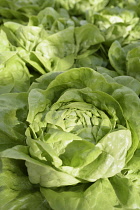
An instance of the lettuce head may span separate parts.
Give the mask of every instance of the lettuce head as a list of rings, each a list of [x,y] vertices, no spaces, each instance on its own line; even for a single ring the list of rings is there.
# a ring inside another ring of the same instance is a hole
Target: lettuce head
[[[110,201],[106,203],[106,209],[111,209],[116,206],[121,206],[132,207],[132,203],[126,203],[118,196],[118,192],[121,188],[117,188],[117,194],[114,188],[118,182],[121,186],[121,179],[126,179],[124,189],[127,189],[133,184],[128,182],[123,173],[125,166],[129,163],[138,147],[140,134],[140,123],[138,114],[140,111],[140,101],[136,93],[129,88],[115,82],[107,81],[104,76],[92,69],[83,67],[72,69],[66,72],[60,72],[48,73],[37,79],[37,82],[33,83],[30,89],[28,98],[29,112],[27,117],[28,125],[26,132],[26,145],[18,145],[6,150],[1,153],[2,157],[24,160],[27,168],[29,179],[32,184],[39,185],[42,193],[49,203],[52,208],[57,210],[64,209],[96,209],[100,202],[100,198],[106,199],[107,192],[112,194]],[[93,201],[93,195],[99,192],[97,199]],[[101,208],[104,208],[104,202],[101,202]],[[88,203],[92,203],[89,208]],[[89,201],[86,201],[87,197]]]

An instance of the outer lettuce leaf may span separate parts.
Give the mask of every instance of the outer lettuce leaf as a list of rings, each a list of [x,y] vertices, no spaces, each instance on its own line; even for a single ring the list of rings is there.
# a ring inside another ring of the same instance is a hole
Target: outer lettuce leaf
[[[75,28],[75,32],[76,46],[76,52],[79,52],[80,50],[80,54],[82,53],[90,47],[100,43],[104,42],[104,38],[100,32],[97,27],[91,24],[88,24],[84,25],[80,27]]]
[[[126,74],[125,70],[126,72],[126,57],[125,52],[121,47],[120,43],[117,41],[115,41],[111,46],[108,52],[109,59],[112,66],[120,75],[124,75]]]
[[[139,66],[140,68],[139,56],[140,52],[140,48],[139,46],[129,51],[127,55],[127,71],[128,75],[129,75],[135,78],[140,81],[140,73]]]
[[[24,163],[23,161],[18,161],[5,158],[4,157],[1,161],[2,166],[1,164],[0,183],[1,188],[0,191],[0,197],[1,209],[4,210],[11,209],[15,210],[22,209],[26,209],[35,210],[33,209],[42,210],[49,210],[51,209],[48,204],[46,200],[41,194],[37,185],[32,185],[29,181]]]
[[[97,66],[97,72],[98,72],[104,75],[104,76],[107,75],[108,75],[112,78],[119,76],[117,72],[113,70],[110,70],[106,68],[101,66]]]
[[[134,183],[136,182],[131,181],[131,180],[124,177],[119,176],[115,176],[111,178],[110,177],[110,181],[119,200],[123,209],[139,209],[140,207],[140,202],[139,198],[140,188]]]
[[[96,69],[97,66],[104,66],[104,61],[101,57],[97,57],[97,56],[92,55],[87,57],[86,56],[77,60],[74,66],[75,67],[79,68],[80,67],[87,67],[88,65],[88,67]]]
[[[1,43],[0,48],[0,53],[3,52],[11,51],[13,47],[12,46],[8,39],[8,37],[6,33],[2,28],[0,31],[0,34]],[[5,56],[7,56],[6,54]]]
[[[8,94],[4,94],[0,95],[0,120],[1,118],[0,127],[0,145],[1,145],[0,149],[1,151],[5,149],[9,148],[16,145],[25,144],[25,130],[27,126],[25,120],[26,122],[27,114],[27,94],[25,93],[6,93]]]
[[[140,204],[139,195],[140,189],[135,183],[135,182],[121,175],[122,176],[115,176],[109,179],[101,179],[92,184],[81,184],[76,186],[57,189],[53,189],[41,188],[42,193],[48,201],[51,207],[56,210],[63,209],[61,210],[68,209],[73,209],[78,210],[79,208],[84,210],[85,209],[94,209],[92,210],[101,209],[110,209],[108,210],[116,209],[114,210],[121,209],[134,210],[134,209],[138,210],[140,208]],[[111,199],[108,199],[108,195],[109,197]]]
[[[117,206],[118,202],[116,196],[112,187],[110,183],[107,179],[102,179],[95,182],[97,183],[91,184],[82,184],[75,186],[71,187],[61,188],[57,190],[42,188],[41,187],[41,192],[45,197],[48,201],[51,207],[56,210],[62,209],[63,210],[67,209],[68,210],[74,209],[75,210],[82,209],[80,210],[85,210],[85,209],[89,210],[93,209],[94,210],[99,209],[97,210],[105,209],[109,209],[109,210],[113,209],[113,207]]]
[[[123,172],[127,178],[131,180],[134,184],[135,182],[135,184],[138,190],[140,187],[140,178],[139,180],[140,174],[139,170],[140,156],[140,146],[139,144],[138,148],[134,154],[133,158],[131,159],[125,167]]]
[[[136,79],[130,76],[119,76],[114,78],[117,83],[121,84],[130,88],[139,96],[140,94],[140,82]]]

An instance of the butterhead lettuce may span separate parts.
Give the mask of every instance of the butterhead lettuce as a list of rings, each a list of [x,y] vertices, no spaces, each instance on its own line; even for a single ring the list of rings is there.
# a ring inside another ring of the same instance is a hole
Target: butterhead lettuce
[[[117,205],[122,205],[121,200],[117,193],[113,189],[117,179],[124,179],[122,172],[126,165],[132,157],[137,148],[139,143],[140,127],[140,123],[137,119],[139,118],[137,114],[140,108],[140,102],[136,93],[129,88],[114,82],[112,83],[107,81],[104,76],[89,68],[75,68],[63,73],[59,72],[59,74],[53,73],[44,75],[40,81],[45,80],[44,86],[40,86],[39,81],[31,86],[28,98],[29,108],[27,119],[29,126],[26,131],[26,146],[19,145],[3,151],[1,154],[2,157],[25,160],[26,165],[30,182],[41,187],[41,191],[53,209],[92,209],[96,209],[96,205],[99,205],[100,196],[106,199],[106,192],[113,192],[112,200],[105,205],[110,209]],[[101,194],[97,200],[93,201],[93,195],[101,190]],[[90,205],[84,200],[88,197]],[[75,201],[80,204],[75,205]],[[68,202],[68,208],[65,207]],[[103,207],[103,203],[100,205]]]

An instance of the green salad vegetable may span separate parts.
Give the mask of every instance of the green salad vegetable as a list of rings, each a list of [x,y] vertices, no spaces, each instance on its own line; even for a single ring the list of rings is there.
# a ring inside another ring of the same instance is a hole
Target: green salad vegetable
[[[66,0],[41,1],[3,0],[0,3],[0,126],[0,205],[2,210],[120,210],[140,210],[140,204],[140,44],[139,38],[140,20],[139,1],[134,0],[118,1],[108,0],[104,1]]]

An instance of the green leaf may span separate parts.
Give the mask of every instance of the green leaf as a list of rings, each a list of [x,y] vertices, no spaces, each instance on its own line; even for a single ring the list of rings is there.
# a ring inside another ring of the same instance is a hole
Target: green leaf
[[[44,195],[52,209],[58,210],[62,209],[63,210],[67,209],[68,210],[72,210],[70,209],[76,210],[80,210],[78,209],[85,210],[85,209],[89,210],[94,209],[92,210],[100,209],[98,210],[105,209],[112,209],[119,203],[117,199],[113,189],[110,183],[107,179],[101,179],[96,182],[92,184],[82,184],[71,187],[61,188],[57,190],[53,189],[41,188],[41,193]]]
[[[75,28],[76,47],[76,51],[77,53],[81,53],[90,48],[90,47],[98,44],[104,42],[104,38],[98,28],[94,25],[90,24],[85,24],[87,25],[84,25],[80,27]]]
[[[113,176],[115,177],[110,178],[110,181],[119,200],[121,204],[124,209],[126,208],[131,209],[139,209],[140,207],[140,203],[139,196],[140,188],[135,185],[135,183],[130,180],[129,179],[117,176]]]
[[[1,161],[2,165],[0,176],[0,187],[1,185],[0,197],[1,209],[4,210],[10,209],[12,207],[13,210],[23,209],[27,209],[34,210],[34,209],[41,210],[49,210],[51,209],[46,201],[39,191],[39,190],[38,186],[32,185],[29,180],[27,174],[26,169],[24,165],[24,161],[14,160],[8,159],[3,157]]]
[[[25,93],[6,93],[8,94],[4,94],[0,95],[0,120],[1,118],[0,127],[0,142],[1,148],[0,150],[3,150],[16,145],[23,144],[25,143],[25,130],[27,126],[25,121],[27,117],[27,94]]]
[[[109,49],[108,54],[110,62],[112,66],[117,72],[118,73],[121,75],[126,74],[126,58],[124,50],[122,49],[120,43],[117,41],[115,41],[115,43],[114,41]]]
[[[117,83],[118,81],[118,83],[128,87],[132,89],[139,97],[140,93],[140,82],[134,78],[130,76],[119,76],[114,78]]]
[[[128,52],[127,57],[127,74],[135,78],[140,81],[140,69],[139,71],[140,63],[139,59],[140,51],[140,47],[137,47],[133,49]]]

